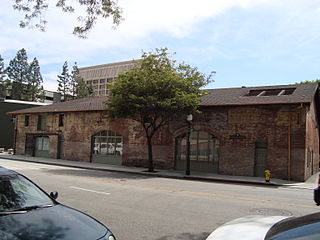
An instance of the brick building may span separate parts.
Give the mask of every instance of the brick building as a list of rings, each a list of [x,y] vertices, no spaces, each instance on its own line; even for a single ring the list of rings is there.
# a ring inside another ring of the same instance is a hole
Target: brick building
[[[200,171],[231,175],[262,176],[265,169],[270,169],[273,177],[277,178],[303,181],[319,170],[319,144],[318,109],[319,101],[317,84],[297,84],[297,85],[231,88],[207,90],[207,94],[203,96],[200,106],[202,113],[194,116],[192,123],[191,142],[191,171]],[[140,125],[129,119],[123,119],[111,121],[105,117],[105,95],[17,111],[10,113],[17,116],[16,126],[17,134],[15,149],[15,154],[24,154],[34,156],[44,156],[79,161],[94,162],[132,166],[147,166],[147,150],[145,136]],[[155,167],[164,169],[185,170],[186,162],[186,140],[188,125],[186,121],[177,120],[172,122],[154,137],[153,145]]]

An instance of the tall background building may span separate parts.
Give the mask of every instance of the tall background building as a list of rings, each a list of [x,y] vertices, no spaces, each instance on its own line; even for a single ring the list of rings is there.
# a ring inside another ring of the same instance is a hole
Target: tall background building
[[[110,84],[112,84],[115,77],[120,73],[128,70],[134,66],[135,63],[136,65],[137,60],[133,60],[131,61],[126,61],[100,65],[85,67],[79,68],[79,73],[82,78],[83,78],[87,85],[91,85],[93,89],[93,92],[94,96],[107,96],[109,93],[109,88]]]

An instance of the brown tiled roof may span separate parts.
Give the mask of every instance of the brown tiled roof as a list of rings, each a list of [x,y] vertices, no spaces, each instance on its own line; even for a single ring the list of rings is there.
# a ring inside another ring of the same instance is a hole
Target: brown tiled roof
[[[246,105],[269,104],[279,104],[302,103],[309,103],[313,101],[316,92],[318,87],[317,83],[312,84],[306,84],[284,85],[257,87],[226,88],[222,89],[212,89],[208,90],[206,95],[202,96],[200,106],[207,106]],[[272,92],[279,92],[279,95],[270,95],[262,93],[263,89],[265,93]],[[286,89],[288,93],[292,92],[291,94],[285,95]],[[260,92],[262,94],[257,96],[254,95]]]
[[[200,106],[224,106],[243,105],[278,104],[305,103],[311,103],[313,100],[319,84],[297,84],[295,85],[269,86],[263,87],[248,87],[236,88],[214,89],[208,89],[206,95],[202,96]],[[105,96],[97,96],[64,102],[56,103],[50,105],[25,109],[7,113],[10,114],[17,114],[40,113],[60,112],[83,111],[99,111],[107,109],[104,103],[109,99]],[[266,96],[262,94],[259,96],[247,96],[251,93],[268,92],[268,90],[275,90],[272,92],[279,92],[279,95],[272,95]],[[289,95],[285,95],[286,90],[288,89]]]
[[[64,112],[79,111],[96,111],[105,110],[106,108],[104,102],[106,102],[108,98],[105,96],[97,96],[95,97],[84,98],[80,99],[74,100],[64,102],[56,103],[50,105],[25,109],[7,113],[8,114],[19,114],[40,113]]]

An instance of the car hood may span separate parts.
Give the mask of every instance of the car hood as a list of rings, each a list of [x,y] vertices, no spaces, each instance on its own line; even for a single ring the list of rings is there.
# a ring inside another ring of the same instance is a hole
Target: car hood
[[[266,234],[271,227],[276,223],[288,217],[286,216],[268,216],[255,215],[249,216],[239,218],[226,223],[219,227],[215,230],[208,236],[206,240],[237,240],[241,239],[252,240],[264,240]]]
[[[51,239],[58,240],[62,239],[66,240],[87,239],[93,240],[101,238],[107,233],[108,229],[103,225],[87,215],[66,206],[58,204],[48,208],[37,209],[23,213],[19,213],[6,215],[0,215],[0,239],[7,240],[30,240]]]

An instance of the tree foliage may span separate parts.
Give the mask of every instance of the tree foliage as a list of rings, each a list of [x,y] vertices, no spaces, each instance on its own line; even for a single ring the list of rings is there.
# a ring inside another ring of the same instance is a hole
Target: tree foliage
[[[76,8],[85,7],[85,15],[77,17],[81,25],[75,26],[73,32],[76,35],[81,38],[85,38],[87,34],[93,27],[96,22],[99,18],[108,18],[112,17],[113,20],[112,25],[115,26],[119,25],[122,19],[122,12],[121,8],[117,5],[117,1],[113,0],[78,0],[74,1],[70,0],[57,0],[53,1],[45,0],[14,0],[13,7],[16,10],[21,11],[25,13],[24,19],[20,21],[20,27],[24,28],[27,27],[35,27],[41,31],[45,31],[46,27],[47,21],[43,16],[45,11],[50,7],[49,4],[55,4],[55,7],[60,8],[63,12],[68,13],[74,13]],[[34,20],[38,20],[37,23],[33,23]]]
[[[71,80],[68,68],[68,64],[66,60],[63,65],[61,74],[59,75],[58,76],[58,93],[60,93],[63,100],[65,101],[69,99],[71,95]]]
[[[6,77],[4,63],[3,59],[4,60],[1,56],[0,54],[0,98],[5,98],[6,84],[7,86],[6,81]]]
[[[28,76],[29,66],[27,54],[25,49],[23,47],[22,49],[18,51],[14,59],[12,59],[9,63],[9,65],[6,70],[7,75],[11,83],[12,89],[11,95],[12,99],[22,100],[26,100],[26,96],[25,85],[27,84],[28,80]]]
[[[320,83],[320,79],[317,79],[313,80],[308,80],[300,82],[299,84],[305,84],[316,83]]]
[[[32,62],[29,64],[26,50],[23,48],[18,51],[15,57],[9,62],[9,66],[4,70],[4,85],[7,90],[12,95],[10,95],[12,99],[30,101],[42,101],[44,92],[43,89],[43,81],[38,60],[35,57]],[[5,68],[0,63],[0,72],[2,72],[1,68]]]
[[[130,118],[140,123],[145,131],[148,147],[149,171],[153,171],[152,138],[161,128],[174,118],[197,112],[200,101],[200,96],[205,92],[200,89],[211,81],[212,75],[206,76],[198,71],[197,68],[191,66],[183,63],[177,64],[175,60],[170,56],[166,48],[162,48],[152,52],[143,52],[142,57],[131,70],[120,74],[115,80],[114,84],[110,89],[110,100],[107,104],[107,112],[109,117],[113,119],[118,118]]]
[[[62,95],[62,99],[65,101],[72,99],[77,99],[91,96],[93,95],[93,91],[92,86],[88,86],[80,75],[78,67],[76,62],[73,66],[71,73],[69,73],[67,60],[65,62],[62,68],[62,72],[58,77],[58,92]]]
[[[18,51],[14,59],[9,62],[9,66],[5,70],[6,78],[5,83],[5,87],[11,91],[11,99],[30,101],[43,101],[43,81],[38,60],[35,57],[32,62],[29,64],[26,50],[23,48]]]
[[[71,78],[72,94],[73,98],[79,99],[80,98],[88,97],[93,95],[93,90],[91,84],[89,87],[85,82],[82,76],[81,77],[76,61],[73,67],[72,66]]]
[[[43,100],[43,88],[42,83],[43,85],[43,79],[40,70],[39,62],[38,62],[37,58],[34,58],[32,62],[30,63],[28,75],[27,84],[27,91],[28,99],[32,101],[36,101],[38,99]]]
[[[5,73],[4,60],[1,56],[0,54],[0,83],[3,83],[5,80],[6,73],[5,75]]]

